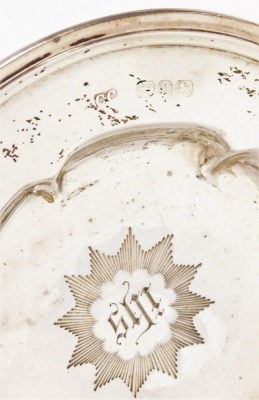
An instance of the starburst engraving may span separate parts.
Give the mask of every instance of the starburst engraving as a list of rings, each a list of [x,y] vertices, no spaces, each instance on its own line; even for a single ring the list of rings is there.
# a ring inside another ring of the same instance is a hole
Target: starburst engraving
[[[76,301],[76,306],[55,323],[75,335],[79,339],[69,362],[68,367],[90,363],[96,366],[95,390],[116,378],[120,378],[129,388],[135,397],[151,371],[157,370],[177,378],[177,356],[180,349],[187,346],[204,343],[203,339],[195,328],[193,320],[194,316],[214,302],[191,292],[189,286],[201,264],[196,266],[177,265],[173,263],[172,248],[172,235],[166,236],[157,244],[147,251],[143,251],[130,229],[120,249],[116,255],[106,255],[90,248],[91,266],[91,272],[89,276],[66,276],[65,278]],[[94,304],[98,304],[104,296],[103,288],[105,284],[115,281],[122,270],[130,279],[123,282],[124,295],[116,302],[108,303],[108,314],[99,324],[106,324],[105,329],[113,340],[113,347],[110,351],[105,345],[105,337],[101,338],[96,333],[98,324],[92,310]],[[130,292],[131,285],[129,281],[133,276],[135,282],[137,276],[145,276],[147,280],[153,277],[162,276],[165,288],[163,292],[174,296],[174,300],[167,305],[163,305],[157,294],[158,289],[151,283],[144,283],[137,293]],[[152,330],[159,332],[159,328],[166,325],[158,325],[168,315],[168,330],[166,338],[156,343],[152,335]],[[126,353],[130,334],[134,338],[132,342],[135,347],[130,355]],[[153,340],[151,347],[144,351],[142,343]],[[124,345],[125,353],[120,351]],[[170,316],[172,310],[175,314]]]

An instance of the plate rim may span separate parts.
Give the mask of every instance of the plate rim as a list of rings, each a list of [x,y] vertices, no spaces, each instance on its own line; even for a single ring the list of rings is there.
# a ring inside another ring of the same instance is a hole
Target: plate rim
[[[152,9],[135,11],[111,15],[95,19],[71,26],[62,30],[55,32],[32,43],[11,54],[0,62],[0,88],[6,86],[17,78],[27,73],[27,71],[38,66],[54,57],[61,55],[89,44],[94,44],[98,42],[132,33],[140,33],[160,30],[169,31],[186,31],[212,33],[231,37],[249,42],[259,46],[259,24],[231,16],[215,12],[201,11],[193,9],[171,9]]]

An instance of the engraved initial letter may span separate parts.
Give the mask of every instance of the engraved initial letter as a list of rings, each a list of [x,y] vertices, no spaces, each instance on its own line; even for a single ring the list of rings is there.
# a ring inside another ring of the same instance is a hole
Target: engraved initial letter
[[[110,306],[115,305],[117,308],[114,312],[112,312],[108,320],[109,321],[116,334],[118,330],[121,323],[125,331],[124,332],[117,335],[117,338],[116,343],[120,345],[121,345],[121,341],[119,344],[119,339],[122,338],[126,338],[127,330],[128,332],[129,327],[123,317],[123,316],[121,317],[116,325],[112,318],[112,316],[116,315],[118,314],[118,310],[118,305],[114,303],[111,303]]]

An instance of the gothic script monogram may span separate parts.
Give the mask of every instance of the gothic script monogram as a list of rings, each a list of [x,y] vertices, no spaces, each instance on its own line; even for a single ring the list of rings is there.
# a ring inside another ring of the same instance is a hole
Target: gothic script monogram
[[[142,302],[140,301],[142,296],[145,296],[152,306],[152,313],[157,309],[157,314],[154,319],[158,317],[163,315],[164,310],[160,310],[160,301],[158,302],[155,301],[150,292],[150,284],[148,287],[144,287],[139,293],[133,294],[127,299],[128,294],[130,289],[130,282],[126,281],[122,283],[128,286],[127,291],[125,295],[121,304],[132,322],[132,330],[135,325],[140,325],[140,322],[142,315],[146,321],[148,325],[146,329],[139,335],[135,343],[138,345],[140,337],[150,329],[152,325],[156,325],[156,323],[145,309]],[[113,318],[113,317],[117,315],[119,311],[119,307],[117,303],[111,303],[110,306],[115,306],[116,310],[111,313],[108,321],[111,325],[114,331],[117,336],[116,342],[119,346],[123,343],[119,340],[126,337],[130,327],[126,319],[121,315],[116,325]],[[140,313],[138,317],[135,314],[131,306],[132,302],[135,303]],[[119,333],[117,332],[122,330],[123,328],[123,332]]]

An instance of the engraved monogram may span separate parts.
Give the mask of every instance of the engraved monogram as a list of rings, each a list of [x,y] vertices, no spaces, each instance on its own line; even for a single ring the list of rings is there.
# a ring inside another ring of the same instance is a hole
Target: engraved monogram
[[[185,347],[204,343],[204,339],[200,335],[194,324],[194,317],[214,302],[192,292],[189,287],[197,271],[201,265],[178,265],[173,262],[172,249],[172,235],[168,235],[148,250],[143,250],[129,229],[128,233],[119,250],[115,255],[107,255],[96,250],[90,248],[91,266],[91,274],[87,276],[67,276],[66,280],[75,299],[76,305],[55,323],[73,334],[79,339],[68,366],[69,367],[90,363],[96,366],[95,390],[116,378],[120,378],[129,388],[135,397],[142,386],[148,378],[151,371],[156,370],[177,378],[177,360],[180,350]]]
[[[159,317],[163,315],[164,310],[160,310],[160,301],[158,302],[155,301],[150,292],[150,284],[148,287],[144,287],[141,292],[131,295],[130,299],[127,298],[129,293],[130,288],[130,284],[127,280],[122,284],[129,286],[121,304],[126,312],[132,323],[131,329],[134,329],[134,325],[139,325],[144,318],[148,326],[144,330],[137,338],[135,342],[138,346],[140,337],[144,335],[152,326],[156,324],[155,320]],[[119,305],[116,303],[111,303],[111,306],[115,306],[116,310],[112,312],[108,320],[117,336],[116,343],[121,345],[120,338],[126,338],[128,330],[130,329],[130,327],[125,319],[122,313],[116,325],[114,321],[114,317],[118,315],[119,311]],[[144,295],[149,302],[152,307],[152,315],[145,309],[141,300]],[[137,305],[139,312],[138,318],[135,314],[131,307],[132,301]],[[157,313],[153,312],[157,309]],[[120,331],[123,329],[123,332]]]

